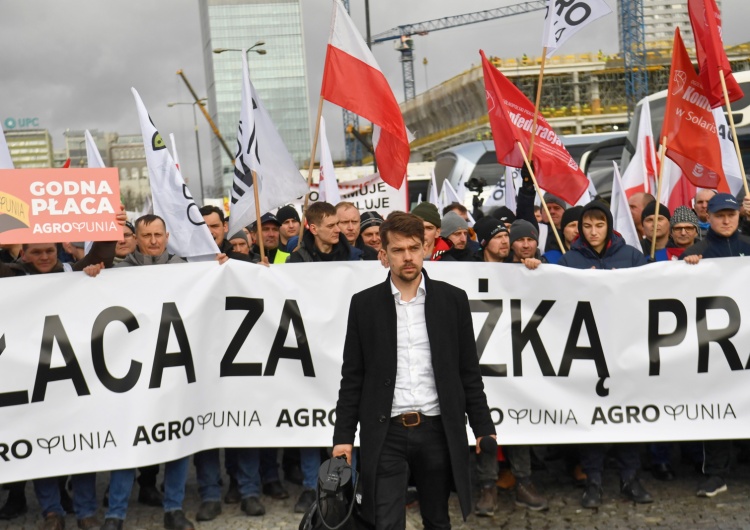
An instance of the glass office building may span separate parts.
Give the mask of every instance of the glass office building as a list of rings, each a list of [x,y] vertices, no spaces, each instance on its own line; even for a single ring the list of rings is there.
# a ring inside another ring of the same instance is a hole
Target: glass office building
[[[248,54],[250,77],[296,164],[302,168],[308,159],[311,146],[309,108],[301,9],[301,0],[200,0],[201,22],[208,103],[209,111],[231,151],[236,153],[236,140],[241,98],[241,54],[230,51],[215,55],[212,50],[218,48],[247,48],[259,41],[264,41],[265,45],[259,47],[267,50],[267,55]],[[214,190],[207,189],[207,196],[224,196],[231,185],[233,171],[231,161],[217,139],[212,136],[212,154],[214,174]]]

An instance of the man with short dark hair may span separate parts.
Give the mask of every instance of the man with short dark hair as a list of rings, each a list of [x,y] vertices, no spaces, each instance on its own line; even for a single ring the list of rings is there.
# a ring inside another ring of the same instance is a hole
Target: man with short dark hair
[[[468,209],[462,204],[458,202],[452,202],[443,208],[442,214],[444,219],[446,214],[452,212],[456,214],[467,222],[469,221],[469,216]]]
[[[244,261],[249,261],[258,262],[260,257],[253,255],[235,252],[233,246],[226,238],[228,230],[228,223],[224,215],[223,210],[215,206],[208,205],[200,208],[200,212],[212,236],[218,247],[220,253],[226,254],[229,258]]]
[[[358,261],[362,259],[362,253],[359,249],[351,247],[339,226],[336,208],[331,204],[324,202],[315,202],[309,206],[306,215],[308,228],[304,231],[301,246],[291,254],[287,261],[289,263],[294,263],[328,261]]]
[[[381,227],[381,260],[391,271],[386,281],[352,296],[343,355],[342,377],[336,411],[333,457],[345,455],[350,463],[356,429],[360,425],[362,501],[362,515],[379,529],[405,528],[405,495],[409,471],[414,478],[420,494],[420,509],[425,529],[449,529],[448,497],[454,484],[465,520],[471,508],[471,488],[466,457],[468,450],[465,422],[466,416],[480,447],[483,436],[495,437],[495,429],[489,413],[479,367],[470,308],[466,293],[448,284],[430,279],[422,267],[424,256],[424,225],[422,219],[411,214],[393,213]],[[380,315],[382,326],[371,326],[372,314]]]

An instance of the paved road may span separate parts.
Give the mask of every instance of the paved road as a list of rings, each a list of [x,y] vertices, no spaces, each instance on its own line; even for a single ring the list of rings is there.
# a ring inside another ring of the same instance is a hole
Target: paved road
[[[560,461],[547,462],[547,470],[535,471],[534,478],[550,500],[550,511],[541,513],[531,512],[515,506],[511,492],[500,492],[498,507],[494,518],[477,518],[472,515],[466,522],[461,521],[456,497],[451,497],[451,510],[454,529],[585,529],[650,528],[683,530],[696,529],[750,529],[750,465],[736,467],[728,481],[729,491],[712,499],[697,498],[694,491],[699,477],[690,466],[677,465],[678,481],[671,483],[662,483],[652,479],[650,473],[642,472],[644,484],[657,500],[651,505],[636,505],[619,497],[617,471],[609,470],[605,473],[604,484],[605,495],[603,506],[597,510],[583,510],[579,504],[581,489],[575,487],[565,474]],[[298,486],[289,485],[290,499],[279,501],[263,498],[268,514],[260,518],[247,517],[240,510],[238,505],[224,505],[223,514],[214,522],[196,524],[199,530],[238,530],[243,529],[290,530],[298,528],[300,516],[291,512],[300,490]],[[126,530],[158,530],[163,528],[163,513],[159,509],[139,505],[136,501],[136,487],[125,526]],[[0,522],[0,530],[29,530],[39,528],[41,520],[30,483],[26,488],[31,510],[25,517],[8,522]],[[185,506],[188,517],[193,520],[199,503],[194,473],[190,478]],[[409,530],[421,528],[418,508],[408,508],[407,515]],[[76,529],[75,517],[68,515],[65,526],[69,529]],[[103,495],[107,475],[101,474],[99,478],[99,491]],[[4,501],[6,493],[1,492],[0,501]]]

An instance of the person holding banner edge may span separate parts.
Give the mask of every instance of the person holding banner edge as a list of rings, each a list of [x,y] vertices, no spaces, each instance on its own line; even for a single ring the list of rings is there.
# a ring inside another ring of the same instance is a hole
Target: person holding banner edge
[[[583,207],[579,220],[580,237],[574,241],[569,251],[559,259],[558,265],[582,269],[616,269],[636,267],[646,265],[647,261],[643,254],[634,248],[627,245],[619,234],[613,231],[613,219],[610,210],[603,202],[595,200]],[[587,444],[580,447],[582,470],[587,476],[585,489],[581,501],[582,508],[598,508],[602,502],[602,480],[607,444]],[[639,504],[651,503],[654,499],[643,486],[637,476],[637,471],[640,467],[640,458],[637,445],[625,443],[616,444],[616,456],[620,466],[620,490],[623,496]]]
[[[449,529],[448,499],[453,481],[465,519],[471,510],[468,447],[465,426],[466,414],[480,448],[483,437],[495,438],[495,429],[489,411],[479,367],[470,309],[466,293],[448,284],[431,280],[422,267],[424,256],[424,223],[413,214],[393,213],[381,227],[381,261],[391,270],[386,281],[352,296],[343,355],[342,376],[336,410],[333,456],[345,456],[350,463],[355,434],[359,423],[361,448],[362,516],[380,530],[405,528],[405,494],[409,471],[413,475],[420,493],[420,509],[426,529]],[[385,315],[382,326],[372,327],[372,314]]]
[[[126,267],[182,263],[186,261],[182,258],[171,254],[166,250],[169,237],[164,220],[157,215],[149,214],[138,218],[135,223],[136,249],[117,265],[117,267]],[[165,463],[164,485],[165,489],[163,502],[164,510],[164,527],[169,530],[193,530],[195,525],[185,517],[182,510],[189,463],[189,456]],[[135,469],[121,469],[111,471],[109,495],[109,507],[101,530],[122,530],[131,490],[135,477]],[[217,252],[216,259],[221,265],[229,259],[226,254]],[[257,474],[257,458],[254,466]],[[252,470],[252,463],[248,467]]]
[[[720,258],[738,256],[750,256],[750,237],[739,233],[740,211],[740,202],[729,193],[717,193],[708,202],[707,207],[709,227],[705,238],[687,249],[681,257],[687,264],[696,265],[703,259]],[[699,484],[696,492],[697,496],[710,498],[727,491],[726,476],[729,471],[732,449],[732,440],[703,441],[704,457],[703,472],[704,478]]]

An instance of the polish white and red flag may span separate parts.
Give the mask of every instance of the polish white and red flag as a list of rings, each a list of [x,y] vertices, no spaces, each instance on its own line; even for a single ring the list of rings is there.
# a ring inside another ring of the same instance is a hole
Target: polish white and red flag
[[[633,195],[640,192],[655,194],[657,189],[655,185],[658,174],[658,164],[656,154],[655,143],[652,130],[650,107],[648,100],[643,100],[639,117],[638,136],[633,156],[622,177],[622,186],[628,199]]]
[[[321,96],[326,100],[342,107],[372,122],[374,151],[381,178],[392,187],[399,189],[406,175],[410,152],[408,135],[400,109],[392,90],[372,54],[340,1],[334,0],[334,7],[321,91]]]

